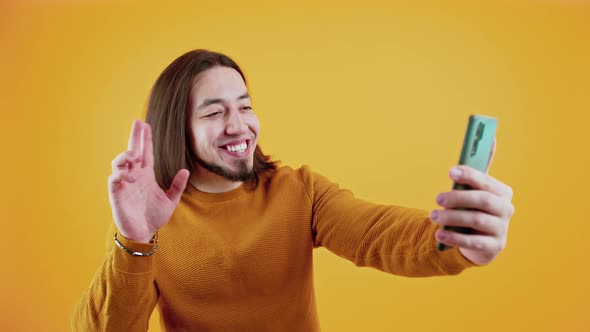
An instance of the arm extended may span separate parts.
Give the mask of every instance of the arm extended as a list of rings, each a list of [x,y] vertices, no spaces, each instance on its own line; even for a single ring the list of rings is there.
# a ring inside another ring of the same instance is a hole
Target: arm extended
[[[313,208],[312,229],[314,233],[314,246],[323,246],[334,253],[351,261],[358,266],[370,266],[386,272],[402,276],[417,277],[458,274],[466,268],[475,265],[468,260],[456,249],[440,253],[436,248],[436,241],[434,235],[439,226],[430,221],[427,211],[397,206],[390,206],[374,204],[355,198],[351,192],[341,188],[321,175],[311,172],[304,167],[301,174],[311,199]]]

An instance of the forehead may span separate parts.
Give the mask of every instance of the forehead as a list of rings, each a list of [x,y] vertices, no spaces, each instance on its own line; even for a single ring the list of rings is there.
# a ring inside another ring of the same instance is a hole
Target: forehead
[[[232,68],[221,66],[216,66],[201,73],[195,77],[191,91],[191,99],[198,103],[206,99],[218,98],[221,99],[235,99],[247,92],[247,88],[239,72]]]

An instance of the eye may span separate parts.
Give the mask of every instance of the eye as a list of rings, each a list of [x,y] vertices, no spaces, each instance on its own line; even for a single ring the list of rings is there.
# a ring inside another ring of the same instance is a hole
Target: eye
[[[252,107],[250,106],[244,106],[240,108],[243,110],[252,110]]]
[[[222,113],[219,111],[215,111],[217,112],[213,112],[207,115],[204,116],[207,118],[212,117],[217,115]]]

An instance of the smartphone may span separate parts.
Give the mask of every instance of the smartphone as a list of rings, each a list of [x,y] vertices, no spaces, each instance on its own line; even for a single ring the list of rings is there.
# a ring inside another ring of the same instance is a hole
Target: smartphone
[[[459,160],[459,165],[466,165],[480,171],[485,172],[489,163],[497,126],[497,119],[493,117],[478,115],[470,115]],[[443,229],[466,234],[472,234],[475,232],[472,228],[444,226]],[[452,190],[472,190],[470,186],[462,184],[454,183]],[[437,243],[437,250],[442,251],[452,248],[442,243]]]

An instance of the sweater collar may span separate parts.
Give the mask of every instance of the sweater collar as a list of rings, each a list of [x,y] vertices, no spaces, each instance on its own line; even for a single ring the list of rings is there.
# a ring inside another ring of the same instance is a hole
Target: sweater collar
[[[217,202],[226,201],[240,196],[245,193],[246,189],[243,183],[236,188],[229,191],[224,192],[220,193],[209,193],[201,191],[195,188],[191,183],[187,183],[187,187],[186,192],[188,194],[192,197],[199,201],[212,202]]]

